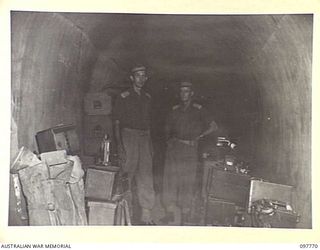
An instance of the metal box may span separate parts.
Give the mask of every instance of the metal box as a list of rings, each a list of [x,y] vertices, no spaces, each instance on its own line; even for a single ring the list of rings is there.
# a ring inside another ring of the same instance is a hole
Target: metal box
[[[85,186],[85,197],[90,199],[107,200],[111,200],[113,192],[114,186],[115,181],[116,171],[111,171],[106,168],[106,170],[103,169],[103,167],[95,167],[99,169],[92,168],[88,168],[86,173]]]
[[[92,201],[88,201],[88,206],[89,210],[88,215],[88,224],[91,225],[115,225],[115,223],[117,204],[112,202]]]
[[[55,127],[54,127],[38,132],[35,137],[37,142],[39,153],[41,153],[59,150],[66,150],[69,155],[78,154],[80,151],[80,146],[78,137],[74,125],[60,125]]]
[[[248,199],[249,194],[250,180],[250,176],[244,174],[240,174],[212,168],[210,174],[208,194],[209,195],[217,199],[222,199],[231,202],[235,203],[237,206],[246,207]]]

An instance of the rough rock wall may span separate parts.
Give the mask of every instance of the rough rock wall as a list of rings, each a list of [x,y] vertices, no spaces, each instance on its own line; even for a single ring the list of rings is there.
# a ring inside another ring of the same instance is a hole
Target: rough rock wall
[[[303,16],[283,16],[273,33],[263,45],[260,51],[255,57],[250,66],[254,78],[259,87],[261,95],[261,115],[257,133],[256,154],[260,175],[274,182],[292,185],[296,188],[295,204],[296,209],[301,215],[301,221],[298,227],[311,228],[311,121],[311,92],[312,48],[312,17]]]
[[[75,124],[79,135],[81,136],[82,126],[82,109],[84,88],[90,78],[92,67],[96,58],[96,51],[87,36],[76,26],[59,14],[12,12],[11,25],[12,34],[11,38],[12,50],[12,116],[14,124],[11,139],[11,159],[17,152],[19,147],[25,146],[32,151],[38,151],[35,136],[36,132],[61,124]],[[26,223],[20,220],[14,204],[15,199],[11,184],[10,189],[9,225],[22,225]]]
[[[74,123],[77,127],[81,133],[82,106],[83,100],[83,90],[89,79],[91,74],[92,66],[96,57],[95,49],[88,38],[81,30],[59,14],[25,13],[12,13],[12,96],[14,104],[13,110],[18,129],[18,138],[19,146],[25,145],[32,150],[37,150],[34,137],[36,132],[62,123],[67,124]]]

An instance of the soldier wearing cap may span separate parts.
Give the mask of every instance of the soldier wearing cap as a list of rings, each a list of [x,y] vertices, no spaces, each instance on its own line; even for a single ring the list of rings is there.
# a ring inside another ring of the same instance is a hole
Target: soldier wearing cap
[[[133,84],[131,88],[124,92],[116,99],[113,114],[115,125],[115,131],[120,157],[123,162],[122,167],[124,172],[128,173],[129,179],[129,186],[131,191],[133,177],[135,178],[139,203],[142,209],[141,219],[141,223],[149,225],[154,224],[151,217],[151,211],[154,205],[155,199],[155,195],[153,186],[152,163],[152,148],[150,136],[150,111],[151,96],[142,89],[148,78],[146,74],[146,68],[143,66],[139,66],[132,69],[130,78]]]
[[[198,159],[198,143],[199,139],[217,130],[217,126],[209,113],[199,104],[194,102],[192,98],[194,94],[192,82],[182,82],[180,85],[180,104],[173,107],[167,118],[166,127],[167,145],[167,149],[164,173],[163,186],[163,201],[165,206],[166,214],[164,218],[162,218],[162,222],[167,223],[171,221],[177,222],[174,216],[177,214],[177,209],[182,212],[182,221],[178,222],[180,224],[187,220],[189,214],[191,209],[193,194],[195,188]]]

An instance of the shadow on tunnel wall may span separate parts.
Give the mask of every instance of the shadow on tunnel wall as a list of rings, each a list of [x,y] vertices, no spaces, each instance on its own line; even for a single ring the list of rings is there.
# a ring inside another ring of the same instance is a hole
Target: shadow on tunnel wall
[[[12,44],[12,122],[11,155],[15,155],[18,148],[24,145],[33,150],[37,150],[34,136],[36,132],[63,123],[76,123],[81,141],[83,112],[82,102],[84,94],[91,89],[100,91],[105,87],[119,85],[120,89],[128,83],[127,75],[131,66],[137,61],[145,63],[150,68],[150,80],[146,88],[153,97],[154,118],[153,137],[157,152],[155,159],[156,171],[161,178],[165,146],[163,134],[163,126],[166,115],[171,106],[177,102],[176,85],[179,80],[190,80],[196,85],[196,100],[203,105],[212,113],[221,129],[220,133],[225,133],[237,138],[245,156],[252,162],[253,174],[273,182],[295,186],[295,206],[301,217],[299,228],[312,228],[311,199],[311,104],[313,15],[240,15],[236,16],[148,15],[56,13],[26,12],[12,12],[11,18]],[[22,223],[13,215],[9,224],[16,225]],[[14,200],[11,195],[10,208],[14,212]]]

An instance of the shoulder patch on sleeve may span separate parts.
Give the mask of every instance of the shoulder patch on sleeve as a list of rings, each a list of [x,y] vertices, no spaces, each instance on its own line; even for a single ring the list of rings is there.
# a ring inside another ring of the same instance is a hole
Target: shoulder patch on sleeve
[[[151,98],[151,95],[149,93],[145,93],[145,95],[149,98]]]
[[[131,94],[127,91],[123,92],[121,94],[122,99],[123,98],[125,98]]]
[[[201,109],[202,107],[202,105],[195,103],[193,103],[193,107],[198,108],[196,109]]]
[[[172,107],[172,110],[176,110],[179,106],[180,105],[176,105]]]

